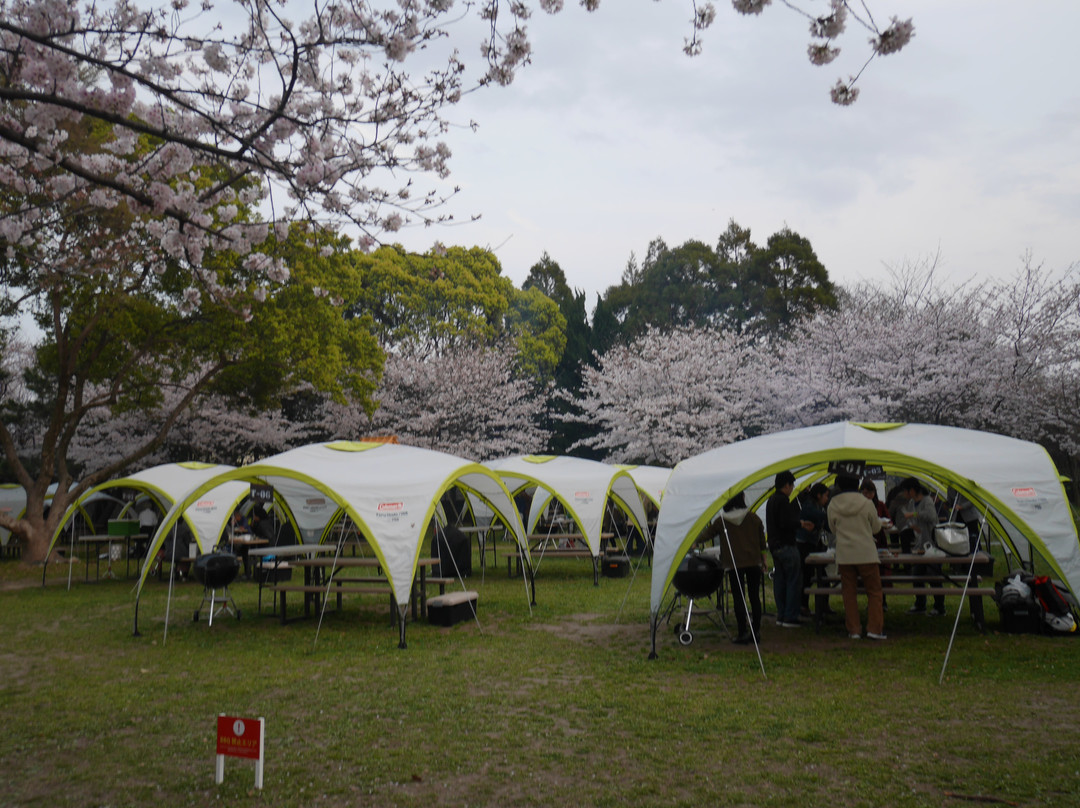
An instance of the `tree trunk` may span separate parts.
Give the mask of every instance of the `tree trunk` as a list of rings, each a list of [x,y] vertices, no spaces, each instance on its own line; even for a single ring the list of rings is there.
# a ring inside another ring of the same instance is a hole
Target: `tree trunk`
[[[43,497],[29,490],[23,516],[14,522],[10,529],[12,533],[11,540],[17,541],[20,548],[22,561],[27,564],[37,564],[45,561],[48,551],[49,543],[57,525],[67,510],[72,500],[70,495],[57,492],[48,508],[48,516],[46,517],[46,505]]]

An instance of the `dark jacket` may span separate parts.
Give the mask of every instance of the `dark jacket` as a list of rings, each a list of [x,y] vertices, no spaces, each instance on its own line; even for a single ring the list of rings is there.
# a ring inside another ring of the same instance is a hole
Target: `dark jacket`
[[[782,493],[777,490],[768,500],[766,506],[766,528],[769,548],[771,552],[781,547],[795,545],[796,532],[800,525],[800,512],[798,506]]]
[[[766,546],[764,526],[759,516],[745,508],[740,508],[722,512],[723,521],[726,525],[726,535],[722,530],[717,539],[721,549],[721,565],[724,569],[741,568],[756,568],[760,566]]]
[[[800,519],[804,521],[813,522],[814,529],[807,531],[800,523],[796,531],[796,542],[805,543],[816,547],[820,542],[822,529],[826,522],[826,514],[814,498],[808,494],[806,502],[801,510]]]

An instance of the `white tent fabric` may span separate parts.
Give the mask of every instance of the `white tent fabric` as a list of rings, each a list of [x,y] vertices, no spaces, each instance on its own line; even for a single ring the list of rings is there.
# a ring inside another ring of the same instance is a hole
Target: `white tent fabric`
[[[193,462],[165,464],[149,468],[125,477],[113,479],[88,490],[70,507],[53,535],[50,548],[55,544],[61,531],[77,508],[97,494],[112,488],[128,488],[142,491],[154,498],[163,510],[170,510],[175,503],[200,484],[234,468],[234,466]],[[205,551],[214,546],[237,501],[246,493],[248,487],[240,485],[240,489],[225,490],[192,504],[183,515],[201,549]],[[148,561],[153,559],[154,553],[149,550],[146,556]]]
[[[660,508],[663,493],[672,472],[671,468],[645,465],[619,465],[615,467],[628,471],[640,490],[651,500],[656,507]]]
[[[319,541],[335,515],[343,511],[369,541],[393,589],[403,621],[424,536],[443,493],[455,484],[483,498],[511,527],[517,541],[527,554],[527,542],[511,497],[503,482],[491,471],[478,464],[449,454],[399,444],[339,441],[295,448],[260,462],[224,472],[189,490],[162,522],[154,541],[158,541],[176,518],[176,509],[190,507],[223,483],[238,480],[268,483],[292,512],[304,542]]]
[[[1045,450],[1036,444],[986,432],[920,424],[866,424],[844,422],[766,435],[717,448],[678,463],[668,481],[658,521],[652,574],[651,609],[655,621],[663,597],[680,562],[700,532],[731,496],[743,490],[767,491],[776,473],[789,468],[799,480],[825,473],[830,460],[858,460],[902,474],[919,476],[943,487],[952,486],[982,509],[1014,547],[1024,540],[1032,545],[1074,593],[1080,592],[1080,543],[1058,471]]]
[[[20,519],[25,515],[26,503],[27,499],[25,490],[20,484],[0,484],[0,511],[16,519]],[[51,483],[47,489],[45,499],[46,506],[50,503],[58,487],[57,483]],[[0,528],[0,546],[6,546],[12,533],[4,528]]]
[[[22,486],[14,484],[0,484],[0,512],[14,519],[20,518],[25,510],[26,500],[25,490]],[[0,527],[0,546],[7,546],[11,533],[6,528]]]
[[[630,473],[625,469],[591,460],[565,456],[518,455],[484,463],[506,481],[509,488],[514,491],[530,486],[537,486],[539,490],[534,496],[528,520],[530,530],[534,527],[550,497],[554,495],[577,525],[594,557],[598,557],[602,551],[601,533],[606,504],[610,497],[615,497],[624,505],[644,535],[648,536],[647,518],[638,487]]]

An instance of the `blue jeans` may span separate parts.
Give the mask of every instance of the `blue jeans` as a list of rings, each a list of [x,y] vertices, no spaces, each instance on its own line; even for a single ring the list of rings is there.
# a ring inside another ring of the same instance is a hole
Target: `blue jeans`
[[[772,554],[774,565],[773,587],[778,621],[795,623],[799,621],[802,586],[801,563],[799,549],[794,545],[788,545],[776,549]]]

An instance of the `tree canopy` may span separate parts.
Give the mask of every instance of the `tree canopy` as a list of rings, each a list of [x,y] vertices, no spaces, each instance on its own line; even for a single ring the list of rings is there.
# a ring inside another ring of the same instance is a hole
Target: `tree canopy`
[[[749,231],[731,221],[714,248],[694,239],[671,249],[660,239],[653,240],[640,267],[632,256],[620,284],[607,289],[594,318],[604,325],[604,342],[609,345],[614,339],[633,340],[652,328],[667,330],[688,327],[711,327],[760,335],[780,331],[818,310],[836,305],[834,287],[807,239],[786,228],[770,236],[764,248],[752,243]]]
[[[385,349],[414,356],[440,355],[455,349],[460,343],[492,346],[509,337],[517,346],[517,370],[541,383],[550,380],[566,346],[566,323],[554,301],[531,290],[518,290],[503,274],[499,262],[490,251],[479,248],[437,247],[423,254],[410,253],[398,246],[386,246],[367,254],[354,250],[352,259],[363,282],[347,303],[350,314],[370,316],[375,334]]]

